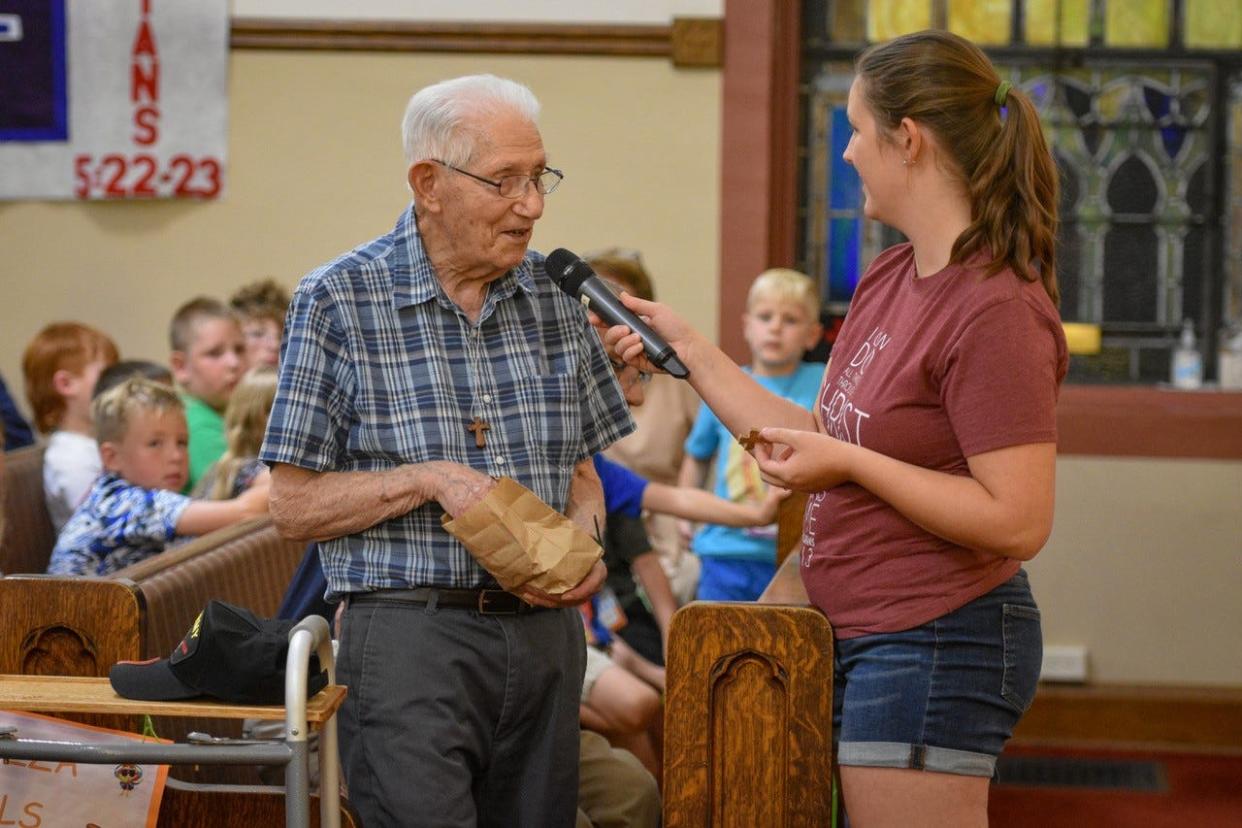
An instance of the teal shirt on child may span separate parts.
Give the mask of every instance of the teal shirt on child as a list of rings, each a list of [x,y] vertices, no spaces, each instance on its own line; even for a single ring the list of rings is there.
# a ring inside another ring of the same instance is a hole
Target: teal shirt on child
[[[760,478],[757,465],[709,408],[703,404],[685,444],[686,453],[702,462],[715,458],[714,494],[732,502],[758,502],[767,494],[767,487]],[[773,563],[775,559],[776,526],[738,528],[706,523],[694,537],[691,547],[696,555]],[[803,363],[787,376],[751,376],[764,388],[811,411],[825,370],[824,363]],[[752,428],[762,428],[765,423],[755,422]],[[751,368],[742,369],[751,375]]]
[[[184,491],[189,492],[208,469],[213,464],[222,456],[226,449],[223,416],[204,402],[193,396],[184,393],[180,396],[184,404],[189,436],[189,479]]]

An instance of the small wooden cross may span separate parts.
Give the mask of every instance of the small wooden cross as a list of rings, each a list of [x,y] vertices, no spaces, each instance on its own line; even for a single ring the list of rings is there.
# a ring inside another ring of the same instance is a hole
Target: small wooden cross
[[[738,442],[747,452],[751,452],[756,444],[765,441],[760,434],[759,430],[752,428],[748,434],[738,437]]]
[[[490,430],[490,425],[485,421],[476,416],[467,428],[467,430],[475,434],[476,447],[481,449],[485,447],[485,437],[484,432]]]

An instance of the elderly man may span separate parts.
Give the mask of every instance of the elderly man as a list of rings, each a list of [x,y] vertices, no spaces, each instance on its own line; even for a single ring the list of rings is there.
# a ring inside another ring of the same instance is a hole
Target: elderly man
[[[606,573],[602,563],[566,594],[506,593],[441,526],[442,515],[456,516],[485,496],[498,476],[511,476],[592,533],[603,519],[601,490],[590,457],[634,428],[610,365],[582,309],[545,276],[542,256],[527,250],[531,232],[562,173],[549,167],[536,121],[539,105],[528,88],[493,76],[470,76],[440,83],[415,93],[406,109],[403,132],[412,202],[391,232],[315,270],[299,284],[288,317],[278,390],[261,456],[272,466],[272,513],[283,534],[320,542],[329,598],[345,600],[338,672],[350,691],[340,718],[342,754],[351,799],[366,825],[574,825],[577,790],[578,696],[584,669],[584,635],[576,605],[599,588]]]

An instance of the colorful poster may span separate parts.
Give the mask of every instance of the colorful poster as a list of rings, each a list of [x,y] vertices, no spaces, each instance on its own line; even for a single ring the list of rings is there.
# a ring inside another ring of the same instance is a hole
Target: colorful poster
[[[0,3],[0,199],[76,199],[217,198],[223,192],[227,143],[228,8],[226,0],[95,0],[73,3],[62,0],[5,0]]]
[[[168,769],[168,765],[139,765],[134,763],[90,764],[60,761],[5,759],[0,765],[0,825],[33,828],[41,826],[95,826],[101,828],[156,826]],[[16,727],[16,737],[22,739],[78,743],[126,745],[136,741],[156,741],[136,734],[84,725],[37,714],[0,711],[0,726]]]

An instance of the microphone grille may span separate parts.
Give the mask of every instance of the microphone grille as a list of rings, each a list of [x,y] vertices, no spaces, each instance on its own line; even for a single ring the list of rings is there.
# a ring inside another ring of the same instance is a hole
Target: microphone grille
[[[571,295],[576,295],[578,289],[584,280],[593,274],[590,268],[579,256],[564,248],[558,248],[549,253],[545,261],[545,269],[549,276],[562,290]]]

